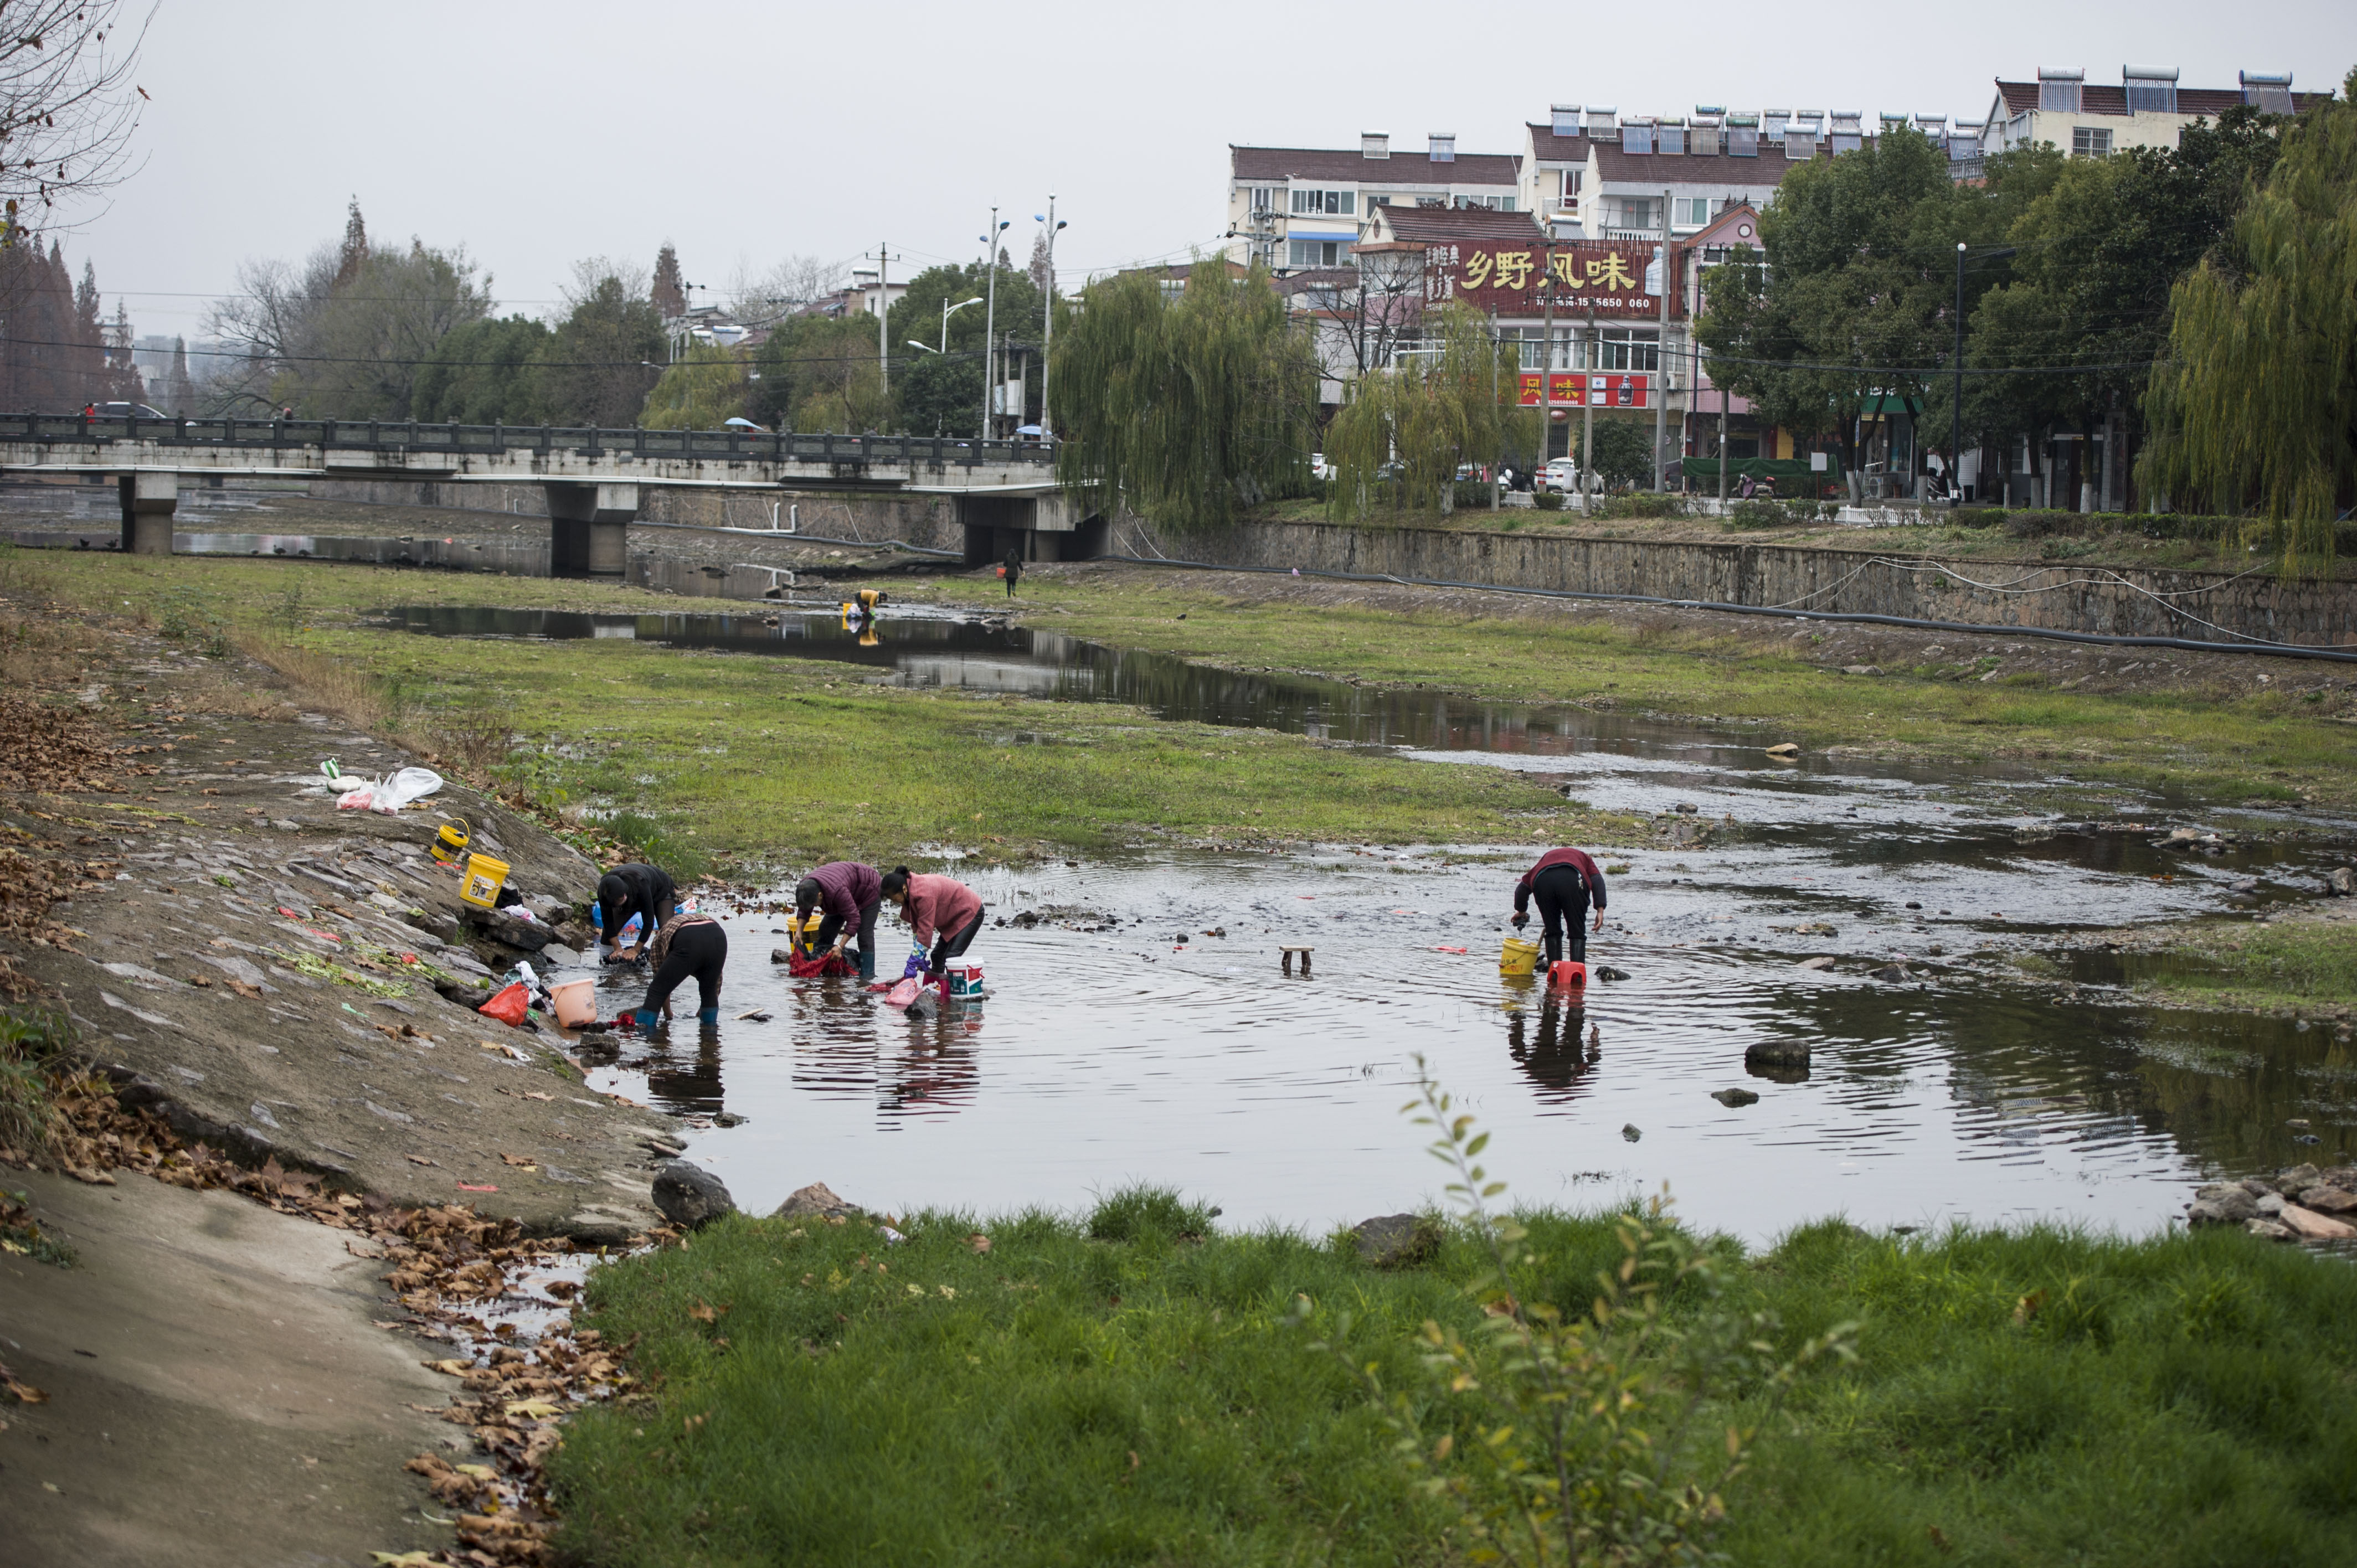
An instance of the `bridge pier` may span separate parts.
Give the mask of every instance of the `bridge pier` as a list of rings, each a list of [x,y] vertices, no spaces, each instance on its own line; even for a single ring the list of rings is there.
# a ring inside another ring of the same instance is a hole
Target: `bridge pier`
[[[1109,530],[1103,517],[1087,513],[1060,489],[1041,494],[1019,495],[962,495],[956,498],[956,515],[964,531],[964,560],[971,566],[1002,562],[1012,549],[1027,563],[1092,559],[1106,552]]]
[[[168,555],[173,552],[173,524],[178,484],[177,474],[142,471],[117,476],[122,523],[121,549],[129,554]]]
[[[627,527],[640,509],[638,484],[600,481],[546,481],[544,486],[552,529],[551,570],[557,576],[621,577],[627,573]]]

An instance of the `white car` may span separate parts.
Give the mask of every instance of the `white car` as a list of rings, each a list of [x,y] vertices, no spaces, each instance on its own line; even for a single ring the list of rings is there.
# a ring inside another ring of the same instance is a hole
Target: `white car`
[[[1577,470],[1576,462],[1568,457],[1549,460],[1538,476],[1538,483],[1546,489],[1568,493],[1576,489],[1577,482]]]

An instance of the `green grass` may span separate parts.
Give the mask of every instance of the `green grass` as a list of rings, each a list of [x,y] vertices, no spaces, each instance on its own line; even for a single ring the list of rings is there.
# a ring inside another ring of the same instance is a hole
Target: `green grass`
[[[919,1215],[894,1248],[867,1228],[734,1217],[675,1249],[603,1265],[589,1278],[583,1322],[637,1344],[651,1393],[576,1417],[552,1472],[569,1550],[597,1563],[1442,1563],[1464,1561],[1444,1504],[1414,1486],[1360,1389],[1287,1318],[1297,1294],[1316,1302],[1319,1329],[1351,1314],[1351,1352],[1398,1389],[1417,1385],[1410,1337],[1426,1318],[1470,1330],[1477,1249],[1452,1229],[1428,1265],[1383,1273],[1340,1245],[1279,1230],[1226,1233],[1172,1198],[1122,1193],[1091,1217]],[[2357,1561],[2357,1274],[2341,1262],[2219,1231],[2126,1242],[2044,1229],[1904,1240],[1826,1222],[1736,1266],[1732,1305],[1775,1312],[1787,1348],[1845,1319],[1861,1322],[1857,1362],[1803,1376],[1732,1489],[1723,1547],[1742,1564],[2089,1563],[2131,1567]],[[1525,1216],[1543,1261],[1524,1281],[1524,1299],[1583,1308],[1596,1271],[1620,1256],[1609,1217]],[[1437,1393],[1425,1400],[1428,1430],[1465,1415]]]
[[[2153,983],[2165,997],[2181,1004],[2292,1014],[2357,1005],[2357,925],[2346,922],[2290,920],[2268,924],[2191,928],[2179,950],[2200,960],[2199,964],[2162,975]]]
[[[629,814],[630,839],[683,865],[754,861],[774,866],[839,855],[907,858],[920,843],[949,843],[998,855],[1147,843],[1268,844],[1304,841],[1487,843],[1558,834],[1594,843],[1635,842],[1633,820],[1581,810],[1545,786],[1499,769],[1442,768],[1268,732],[1158,721],[1126,706],[868,686],[866,666],[665,648],[630,640],[531,641],[427,638],[364,625],[361,613],[404,603],[651,611],[743,608],[582,583],[277,562],[150,561],[82,554],[46,564],[58,594],[99,610],[148,611],[166,592],[236,628],[290,640],[309,663],[367,675],[410,735],[496,720],[512,725],[530,743],[500,769],[550,804],[597,805]],[[286,613],[288,590],[300,590],[299,614]]]
[[[2357,803],[2351,727],[2328,715],[2347,698],[2311,703],[2292,693],[2180,688],[2116,693],[2057,690],[2034,672],[1983,684],[1977,664],[1892,669],[1881,679],[1842,676],[1800,656],[1835,636],[1870,641],[1871,628],[1822,634],[1795,644],[1791,626],[1729,619],[1724,629],[1689,630],[1641,617],[1572,619],[1538,607],[1521,615],[1474,605],[1409,611],[1341,604],[1308,609],[1278,598],[1228,593],[1193,574],[1140,572],[1027,582],[1025,624],[1232,667],[1337,673],[1383,685],[1432,687],[1503,701],[1575,704],[1606,712],[1749,723],[1769,741],[1794,740],[1807,748],[1920,760],[2041,762],[2078,779],[2191,791],[2214,803],[2310,797],[2321,802]],[[973,584],[952,577],[930,585],[943,599],[971,597]]]

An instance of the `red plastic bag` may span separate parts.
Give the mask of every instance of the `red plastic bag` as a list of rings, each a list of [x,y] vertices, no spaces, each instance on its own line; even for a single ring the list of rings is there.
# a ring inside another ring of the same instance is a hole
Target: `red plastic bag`
[[[848,975],[856,972],[851,965],[840,953],[831,952],[808,958],[798,953],[789,958],[788,970],[791,978],[834,977]]]
[[[914,1003],[921,988],[920,982],[915,977],[909,977],[894,984],[887,993],[885,998],[887,1004],[899,1008],[907,1008]]]
[[[477,1009],[478,1013],[513,1026],[519,1026],[524,1022],[528,1009],[528,990],[521,982],[507,986]]]

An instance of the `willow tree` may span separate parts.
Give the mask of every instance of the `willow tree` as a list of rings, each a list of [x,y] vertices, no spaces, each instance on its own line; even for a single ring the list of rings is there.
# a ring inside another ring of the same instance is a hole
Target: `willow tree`
[[[1305,491],[1315,430],[1318,374],[1308,331],[1293,322],[1264,271],[1234,272],[1222,260],[1200,260],[1178,287],[1159,271],[1122,274],[1090,285],[1070,308],[1060,306],[1049,376],[1057,426],[1063,435],[1056,473],[1061,486],[1108,518],[1123,508],[1182,534],[1223,530],[1245,509],[1269,499]]]
[[[2238,217],[2229,242],[2175,285],[2168,352],[2154,369],[2147,409],[2155,432],[2139,465],[2142,482],[2182,506],[2249,517],[2246,537],[2273,544],[2285,573],[2330,570],[2336,518],[2357,490],[2357,70],[2342,94],[2287,129],[2276,166]]]
[[[720,427],[728,417],[743,415],[751,386],[746,358],[734,349],[716,344],[696,344],[666,369],[650,393],[638,421],[641,426],[657,429],[713,430]]]
[[[1511,435],[1532,447],[1535,415],[1519,407],[1519,349],[1495,339],[1483,316],[1454,302],[1425,316],[1420,347],[1398,353],[1391,369],[1361,376],[1328,428],[1325,453],[1336,474],[1329,493],[1329,511],[1340,520],[1367,512],[1383,468],[1396,464],[1393,497],[1399,507],[1449,509],[1457,473],[1463,464],[1494,464]]]

